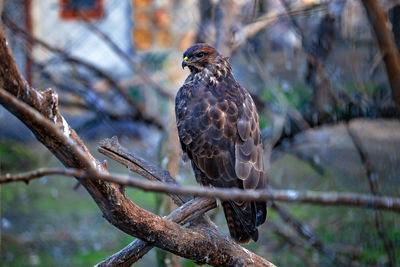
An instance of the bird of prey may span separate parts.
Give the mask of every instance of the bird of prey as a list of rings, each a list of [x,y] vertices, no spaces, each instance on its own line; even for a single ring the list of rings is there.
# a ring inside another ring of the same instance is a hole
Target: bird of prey
[[[183,152],[187,154],[191,162],[197,182],[203,185],[224,188],[259,189],[266,188],[266,179],[264,174],[263,153],[259,124],[259,117],[254,103],[248,91],[235,80],[228,59],[222,56],[210,45],[202,43],[192,45],[183,55],[182,68],[188,67],[191,72],[176,95],[175,106],[176,119],[179,137]],[[222,205],[231,236],[236,242],[244,244],[258,239],[258,226],[266,221],[266,202],[222,201]]]

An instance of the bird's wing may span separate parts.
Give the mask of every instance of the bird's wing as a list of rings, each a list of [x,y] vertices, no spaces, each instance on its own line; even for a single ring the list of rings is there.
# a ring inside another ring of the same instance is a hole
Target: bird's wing
[[[235,144],[235,171],[239,179],[243,181],[243,189],[257,189],[265,187],[264,167],[263,160],[263,150],[259,125],[259,117],[254,103],[249,93],[243,88],[244,96],[242,102],[237,105],[241,105],[240,112],[237,123],[237,132],[239,137]]]
[[[236,104],[232,101],[216,97],[211,91],[206,89],[203,84],[194,84],[190,83],[183,86],[177,94],[176,103],[176,116],[179,136],[183,150],[200,170],[205,174],[206,180],[204,178],[196,177],[203,184],[211,184],[217,187],[239,187],[235,170],[235,144],[237,137],[236,123],[238,112]]]
[[[203,88],[204,85],[191,83],[184,85],[177,94],[176,103],[176,116],[179,136],[183,150],[191,159],[197,181],[205,185],[211,184],[216,187],[234,187],[248,189],[264,188],[265,184],[263,160],[263,152],[260,135],[258,113],[248,92],[232,79],[225,82],[220,82],[216,87],[225,86],[222,91],[215,88]],[[255,240],[258,234],[255,227],[265,221],[265,204],[260,206],[256,203],[251,203],[240,201],[228,201],[229,205],[223,205],[232,237],[237,240],[247,242],[250,235]],[[244,237],[236,236],[238,220],[242,226],[242,230],[247,232]],[[228,213],[236,215],[228,219]]]
[[[264,188],[263,148],[261,142],[258,114],[252,99],[248,92],[233,80],[225,83],[220,83],[219,86],[225,86],[223,94],[218,94],[218,89],[210,90],[203,88],[196,88],[204,85],[191,83],[185,85],[179,90],[176,100],[176,116],[179,136],[183,150],[201,171],[205,173],[209,183],[218,187],[237,187],[247,189]]]

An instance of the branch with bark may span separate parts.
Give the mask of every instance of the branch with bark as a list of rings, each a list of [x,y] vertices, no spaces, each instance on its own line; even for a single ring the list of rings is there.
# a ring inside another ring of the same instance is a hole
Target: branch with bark
[[[177,195],[193,195],[210,198],[217,198],[221,200],[263,201],[279,201],[293,203],[305,203],[323,205],[365,207],[363,208],[380,209],[396,212],[400,212],[400,198],[375,196],[366,194],[350,193],[326,192],[307,191],[303,192],[292,190],[277,190],[273,189],[261,190],[250,190],[218,188],[204,188],[196,186],[185,186],[171,185],[164,183],[145,181],[123,174],[116,174],[100,173],[92,169],[88,173],[87,171],[62,169],[57,171],[53,170],[34,171],[34,173],[23,174],[14,176],[8,175],[4,177],[0,177],[0,183],[14,182],[18,181],[22,182],[26,182],[32,179],[39,178],[44,176],[40,174],[56,174],[73,176],[80,179],[91,179],[91,177],[120,185],[129,186],[144,190],[144,191],[166,193]],[[138,173],[148,173],[146,175],[152,175],[148,168],[138,165]],[[0,90],[0,97],[4,96]]]
[[[397,49],[393,35],[389,27],[389,22],[386,13],[380,5],[378,1],[374,0],[361,0],[373,29],[381,54],[384,64],[385,64],[386,72],[391,89],[393,98],[397,105],[398,110],[400,111],[400,62],[399,53]]]
[[[58,111],[58,96],[53,90],[47,90],[42,92],[30,87],[22,77],[17,68],[10,49],[7,44],[6,38],[3,29],[0,27],[0,85],[0,103],[24,123],[47,148],[68,168],[82,169],[94,176],[90,179],[78,179],[94,200],[106,219],[112,224],[126,233],[182,257],[188,258],[200,263],[205,263],[216,266],[231,265],[237,264],[247,266],[252,264],[260,266],[274,266],[270,262],[246,250],[231,240],[226,236],[210,228],[203,229],[200,225],[189,229],[167,220],[140,208],[123,195],[116,184],[103,181],[99,177],[109,175],[106,169],[106,164],[102,164],[94,158],[75,132],[68,124]]]

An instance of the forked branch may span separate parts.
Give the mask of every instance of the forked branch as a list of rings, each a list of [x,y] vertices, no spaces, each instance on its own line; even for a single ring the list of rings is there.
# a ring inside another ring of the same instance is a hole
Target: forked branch
[[[35,135],[66,167],[84,170],[92,175],[92,179],[78,179],[93,198],[106,219],[112,224],[128,234],[148,242],[165,250],[200,263],[205,263],[216,266],[233,265],[241,265],[274,266],[270,262],[246,250],[217,231],[209,228],[205,231],[201,227],[190,229],[183,227],[140,208],[121,193],[117,184],[107,182],[100,179],[109,175],[104,164],[95,159],[74,131],[68,124],[58,111],[58,98],[56,93],[52,90],[41,92],[30,87],[22,77],[17,68],[3,30],[0,25],[0,77],[0,103],[23,122]]]

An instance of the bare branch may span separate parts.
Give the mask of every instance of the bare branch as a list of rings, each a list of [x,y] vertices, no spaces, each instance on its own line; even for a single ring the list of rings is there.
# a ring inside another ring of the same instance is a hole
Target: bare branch
[[[315,249],[323,255],[327,256],[336,266],[348,266],[349,264],[344,262],[337,256],[335,252],[325,245],[316,233],[314,233],[310,227],[306,224],[298,220],[292,216],[283,208],[275,203],[273,202],[272,207],[286,223],[293,227],[300,236],[307,239],[307,244],[311,246],[311,247]]]
[[[246,40],[251,38],[257,34],[260,31],[283,18],[288,17],[289,15],[293,16],[310,14],[313,12],[318,12],[323,10],[327,8],[327,3],[319,3],[321,4],[305,5],[301,5],[290,10],[289,12],[283,11],[270,12],[260,17],[254,22],[246,25],[241,28],[234,36],[234,40],[233,45],[235,50],[245,43]]]
[[[276,224],[270,221],[268,221],[268,227],[274,231],[278,236],[285,240],[285,243],[289,244],[289,248],[299,259],[302,263],[303,262],[306,266],[313,267],[318,265],[307,255],[306,250],[308,247],[303,240],[300,240],[299,238],[292,234],[288,231],[281,225]]]
[[[145,181],[127,175],[119,174],[110,174],[93,170],[86,172],[76,171],[71,174],[78,178],[85,179],[90,179],[90,177],[95,177],[99,179],[121,185],[129,186],[141,189],[145,191],[167,193],[182,195],[195,195],[210,198],[218,198],[222,200],[264,201],[279,201],[293,203],[304,203],[324,205],[362,207],[366,208],[387,210],[395,212],[400,212],[400,198],[373,196],[365,194],[349,193],[307,191],[301,192],[294,190],[276,190],[272,189],[264,190],[245,190],[234,188],[230,189],[224,188],[206,188],[195,186],[181,186],[165,184],[158,182]],[[32,175],[31,172],[17,177],[9,175],[0,178],[0,184],[13,181],[25,181],[41,177]],[[58,174],[68,174],[67,170],[60,170]],[[49,174],[57,174],[53,169]],[[0,89],[0,99],[3,93]],[[40,171],[35,172],[40,174]],[[166,179],[164,177],[159,179]]]
[[[8,173],[4,176],[0,176],[0,184],[4,184],[14,182],[24,182],[28,184],[31,180],[44,177],[44,176],[53,175],[70,176],[74,177],[75,176],[80,177],[86,173],[82,170],[80,170],[69,168],[67,169],[40,169],[25,173],[18,174],[12,175]],[[1,90],[0,93],[1,95]]]
[[[120,163],[129,169],[141,175],[151,181],[157,181],[177,185],[179,184],[171,177],[168,171],[162,170],[138,157],[133,156],[120,145],[117,138],[113,137],[114,138],[102,140],[98,149],[99,152]],[[116,263],[120,264],[123,262],[127,264],[127,266],[137,261],[153,248],[153,246],[141,240],[137,239],[126,247],[120,251],[106,259],[100,264],[111,264]],[[172,200],[179,206],[191,199],[191,196],[169,194]],[[145,170],[142,166],[146,166]]]
[[[126,247],[120,251],[104,260],[96,266],[115,266],[120,264],[124,264],[121,266],[130,266],[137,261],[153,248],[153,246],[141,240],[137,239],[131,243]],[[180,224],[183,225],[191,221],[204,213],[209,210],[216,208],[216,203],[213,199],[198,198],[190,201],[184,204],[165,218],[167,219]]]
[[[6,24],[13,32],[21,34],[26,37],[29,41],[41,46],[50,51],[58,55],[67,62],[76,65],[80,65],[96,74],[98,76],[106,80],[117,93],[126,101],[129,106],[135,109],[131,111],[134,113],[132,118],[138,120],[143,119],[144,122],[151,123],[155,125],[160,129],[162,128],[162,125],[157,118],[149,116],[143,112],[143,108],[134,101],[127,93],[124,87],[121,86],[113,77],[97,67],[90,63],[79,58],[70,55],[65,51],[59,48],[57,48],[38,38],[32,35],[28,32],[16,24],[8,15],[4,14],[3,16]],[[44,74],[53,80],[55,80],[50,73],[44,71],[44,67],[43,64],[37,62],[33,62],[43,69]],[[30,55],[30,51],[25,51],[32,61],[35,59]],[[56,85],[60,82],[55,81]],[[63,85],[60,87],[65,88],[65,86]]]
[[[120,145],[117,138],[115,137],[109,139],[105,139],[100,142],[100,146],[98,149],[99,152],[113,159],[127,167],[130,170],[137,173],[151,181],[156,181],[170,184],[174,185],[178,185],[175,179],[171,177],[168,171],[160,169],[155,165],[130,153],[124,148]],[[190,200],[193,197],[187,196],[182,196],[170,194],[170,196],[178,206]]]
[[[351,129],[350,125],[347,125],[347,131],[360,157],[361,161],[365,168],[369,186],[372,195],[377,196],[381,195],[379,189],[378,179],[375,178],[373,163],[368,156],[367,152],[362,144],[361,140],[355,132]],[[375,210],[375,226],[377,230],[379,236],[382,241],[388,257],[388,266],[394,266],[396,262],[396,255],[393,242],[386,234],[384,225],[383,216],[382,212],[379,210]]]
[[[38,139],[68,168],[82,169],[91,174],[92,178],[79,180],[95,201],[105,218],[112,224],[127,233],[163,249],[183,257],[191,259],[197,262],[216,266],[237,264],[247,266],[253,264],[257,266],[274,266],[270,262],[246,250],[225,236],[210,228],[198,228],[189,229],[167,220],[140,208],[123,195],[116,184],[100,180],[108,175],[105,164],[101,164],[94,158],[80,139],[58,111],[58,99],[56,93],[51,90],[41,92],[29,87],[19,72],[6,41],[4,31],[0,25],[0,82],[0,99],[0,103],[29,127]]]
[[[398,110],[400,111],[400,62],[399,53],[396,46],[391,30],[389,28],[389,23],[387,19],[386,13],[380,5],[378,1],[374,0],[361,0],[361,2],[364,6],[369,20],[373,28],[378,45],[385,65],[386,71],[391,89],[393,98],[397,105]]]

